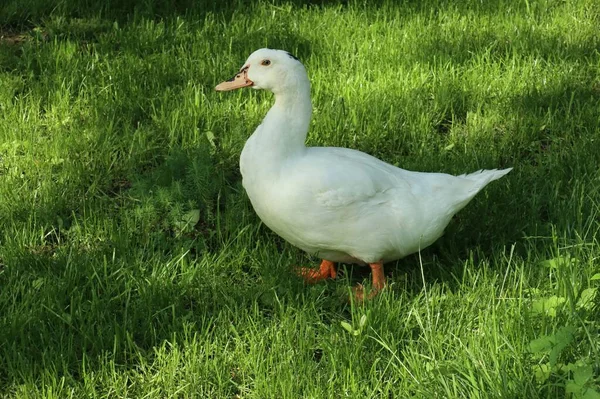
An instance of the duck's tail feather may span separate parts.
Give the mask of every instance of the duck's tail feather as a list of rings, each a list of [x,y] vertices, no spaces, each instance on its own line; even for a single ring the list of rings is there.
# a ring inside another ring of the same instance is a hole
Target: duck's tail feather
[[[503,169],[480,170],[472,173],[456,176],[462,178],[470,182],[469,186],[470,186],[457,202],[455,208],[456,212],[461,209],[490,182],[498,179],[510,172],[513,168],[509,168]]]
[[[480,170],[475,172],[458,176],[469,180],[477,182],[478,191],[484,187],[489,183],[502,177],[509,173],[513,168],[502,169]]]

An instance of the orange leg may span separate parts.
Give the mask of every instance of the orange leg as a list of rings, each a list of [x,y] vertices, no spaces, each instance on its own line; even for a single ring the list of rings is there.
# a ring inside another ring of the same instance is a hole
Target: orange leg
[[[369,264],[372,272],[372,289],[367,298],[370,299],[377,295],[385,286],[385,281],[383,264],[382,262],[378,262]],[[363,286],[359,284],[358,286],[354,288],[354,293],[356,300],[361,301],[365,299]]]
[[[312,268],[298,268],[297,273],[308,283],[316,283],[322,280],[330,278],[335,279],[337,275],[335,263],[327,260],[323,260],[320,265],[319,270]]]

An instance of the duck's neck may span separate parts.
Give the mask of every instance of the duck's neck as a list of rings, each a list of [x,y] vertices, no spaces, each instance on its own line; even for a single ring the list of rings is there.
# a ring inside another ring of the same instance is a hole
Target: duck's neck
[[[265,157],[274,162],[281,162],[283,158],[287,158],[305,150],[305,142],[309,127],[312,111],[310,96],[310,87],[307,83],[275,94],[275,102],[264,119],[261,125],[252,136],[253,145],[261,149],[261,157]]]

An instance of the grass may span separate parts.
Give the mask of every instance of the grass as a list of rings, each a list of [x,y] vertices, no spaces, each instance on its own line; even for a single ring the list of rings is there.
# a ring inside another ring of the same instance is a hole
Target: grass
[[[600,32],[600,7],[595,0],[499,2],[455,1],[390,2],[294,1],[169,2],[165,1],[121,2],[9,0],[0,13],[0,275],[0,396],[10,398],[116,397],[313,398],[321,397],[516,398],[600,398],[600,241]],[[241,186],[237,162],[243,143],[271,105],[270,95],[252,91],[218,94],[211,89],[238,69],[251,51],[264,46],[287,49],[304,61],[313,84],[314,116],[308,144],[353,147],[411,170],[462,173],[482,168],[515,167],[509,176],[488,186],[450,225],[445,236],[432,247],[387,267],[389,290],[365,304],[347,303],[349,287],[370,276],[361,268],[348,265],[340,280],[307,288],[290,272],[293,265],[317,263],[268,231],[255,216]]]

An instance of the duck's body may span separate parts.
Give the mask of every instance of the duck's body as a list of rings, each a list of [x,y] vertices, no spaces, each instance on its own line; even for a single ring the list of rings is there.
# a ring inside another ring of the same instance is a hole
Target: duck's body
[[[351,149],[327,147],[306,147],[305,142],[311,116],[310,85],[303,65],[287,53],[279,50],[261,49],[251,55],[237,79],[220,85],[224,90],[251,85],[269,89],[275,93],[276,101],[261,124],[245,144],[240,160],[243,184],[257,214],[268,227],[293,245],[330,262],[350,262],[376,264],[396,260],[428,246],[440,237],[453,215],[461,209],[488,183],[505,175],[511,170],[486,170],[460,176],[437,173],[412,172],[393,166],[367,154]],[[244,84],[234,85],[241,80]]]
[[[299,148],[294,155],[281,160],[281,154],[275,147],[266,152],[259,144],[268,134],[260,127],[249,140],[243,150],[240,163],[244,186],[255,210],[262,221],[271,229],[293,245],[311,254],[333,262],[371,263],[381,261],[386,262],[398,259],[428,246],[440,237],[453,215],[465,206],[489,181],[502,175],[507,171],[484,171],[460,177],[445,174],[411,172],[392,166],[362,152],[343,148],[319,147]]]

